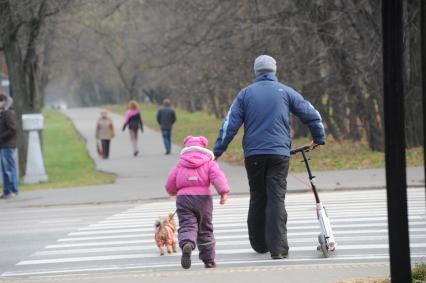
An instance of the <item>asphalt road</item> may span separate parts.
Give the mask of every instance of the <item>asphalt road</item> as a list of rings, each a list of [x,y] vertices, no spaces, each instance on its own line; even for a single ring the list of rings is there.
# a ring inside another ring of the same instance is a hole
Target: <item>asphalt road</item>
[[[255,254],[250,248],[245,221],[248,201],[247,197],[233,197],[226,206],[215,205],[214,218],[218,269],[212,271],[204,269],[195,252],[193,256],[193,266],[189,272],[180,268],[180,254],[160,256],[153,240],[153,224],[156,218],[175,210],[173,200],[141,204],[119,204],[39,208],[10,209],[3,213],[0,223],[3,229],[0,238],[2,245],[0,257],[0,282],[64,282],[78,278],[79,282],[111,282],[115,279],[121,282],[133,282],[148,277],[150,282],[164,282],[172,277],[174,282],[191,282],[200,275],[208,282],[217,282],[221,277],[225,283],[238,278],[257,283],[260,275],[265,279],[288,278],[289,282],[333,282],[339,279],[370,276],[384,276],[389,275],[385,192],[380,189],[358,192],[325,192],[320,194],[329,214],[338,246],[336,251],[327,259],[316,251],[317,234],[319,230],[315,215],[312,195],[308,193],[287,195],[287,207],[289,215],[288,235],[291,248],[289,259],[271,261],[268,255]],[[424,199],[424,189],[416,188],[409,190],[409,206],[412,263],[426,262],[426,223]]]
[[[0,217],[1,232],[0,233],[0,269],[2,273],[15,267],[16,263],[27,257],[67,234],[81,227],[103,219],[107,215],[119,212],[131,206],[130,204],[110,204],[108,205],[82,205],[66,206],[44,207],[23,207],[6,208],[2,207]]]

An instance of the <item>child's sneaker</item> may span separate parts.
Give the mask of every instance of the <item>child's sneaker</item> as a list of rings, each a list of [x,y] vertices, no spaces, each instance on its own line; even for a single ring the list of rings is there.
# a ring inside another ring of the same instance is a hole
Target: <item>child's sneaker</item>
[[[216,268],[216,264],[215,261],[204,261],[204,264],[205,268]]]
[[[188,243],[184,245],[182,249],[181,266],[185,269],[189,269],[191,266],[191,260],[192,246]]]

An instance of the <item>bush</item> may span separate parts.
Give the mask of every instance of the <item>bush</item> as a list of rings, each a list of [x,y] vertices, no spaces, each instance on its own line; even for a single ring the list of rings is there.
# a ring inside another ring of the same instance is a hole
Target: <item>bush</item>
[[[424,282],[426,281],[426,264],[424,263],[420,263],[422,264],[416,264],[412,271],[412,276],[415,283],[417,281]]]

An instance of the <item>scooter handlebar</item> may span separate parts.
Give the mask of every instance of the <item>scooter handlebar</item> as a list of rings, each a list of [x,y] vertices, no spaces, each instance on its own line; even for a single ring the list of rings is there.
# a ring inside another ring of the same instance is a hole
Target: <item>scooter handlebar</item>
[[[310,146],[301,146],[303,147],[296,148],[291,150],[290,153],[292,155],[296,154],[300,152],[309,152],[311,150]]]

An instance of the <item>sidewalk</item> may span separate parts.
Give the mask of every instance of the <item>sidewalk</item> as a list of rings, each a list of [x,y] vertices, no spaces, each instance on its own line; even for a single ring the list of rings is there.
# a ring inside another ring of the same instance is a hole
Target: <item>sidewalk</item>
[[[63,111],[73,122],[78,131],[87,142],[87,148],[91,158],[95,161],[97,169],[115,174],[117,178],[115,183],[107,185],[49,190],[23,191],[18,198],[2,205],[7,207],[63,205],[116,202],[143,201],[159,198],[168,198],[164,188],[164,182],[169,171],[176,162],[181,148],[174,145],[172,149],[172,155],[165,156],[162,139],[160,134],[146,127],[139,140],[140,152],[139,157],[133,157],[128,131],[122,133],[121,128],[123,121],[123,117],[113,113],[109,113],[115,124],[116,137],[112,140],[110,160],[102,160],[96,154],[95,125],[101,109],[97,108],[77,108]],[[385,188],[385,174],[384,169],[375,169],[328,171],[317,172],[313,167],[314,173],[317,177],[317,186],[319,190],[352,190]],[[248,194],[248,183],[244,167],[231,165],[219,162],[221,167],[227,175],[231,189],[231,194]],[[288,181],[288,193],[310,191],[306,173],[289,174]],[[407,170],[407,182],[409,186],[424,186],[424,174],[423,167],[414,167]],[[173,141],[177,144],[182,141]]]

